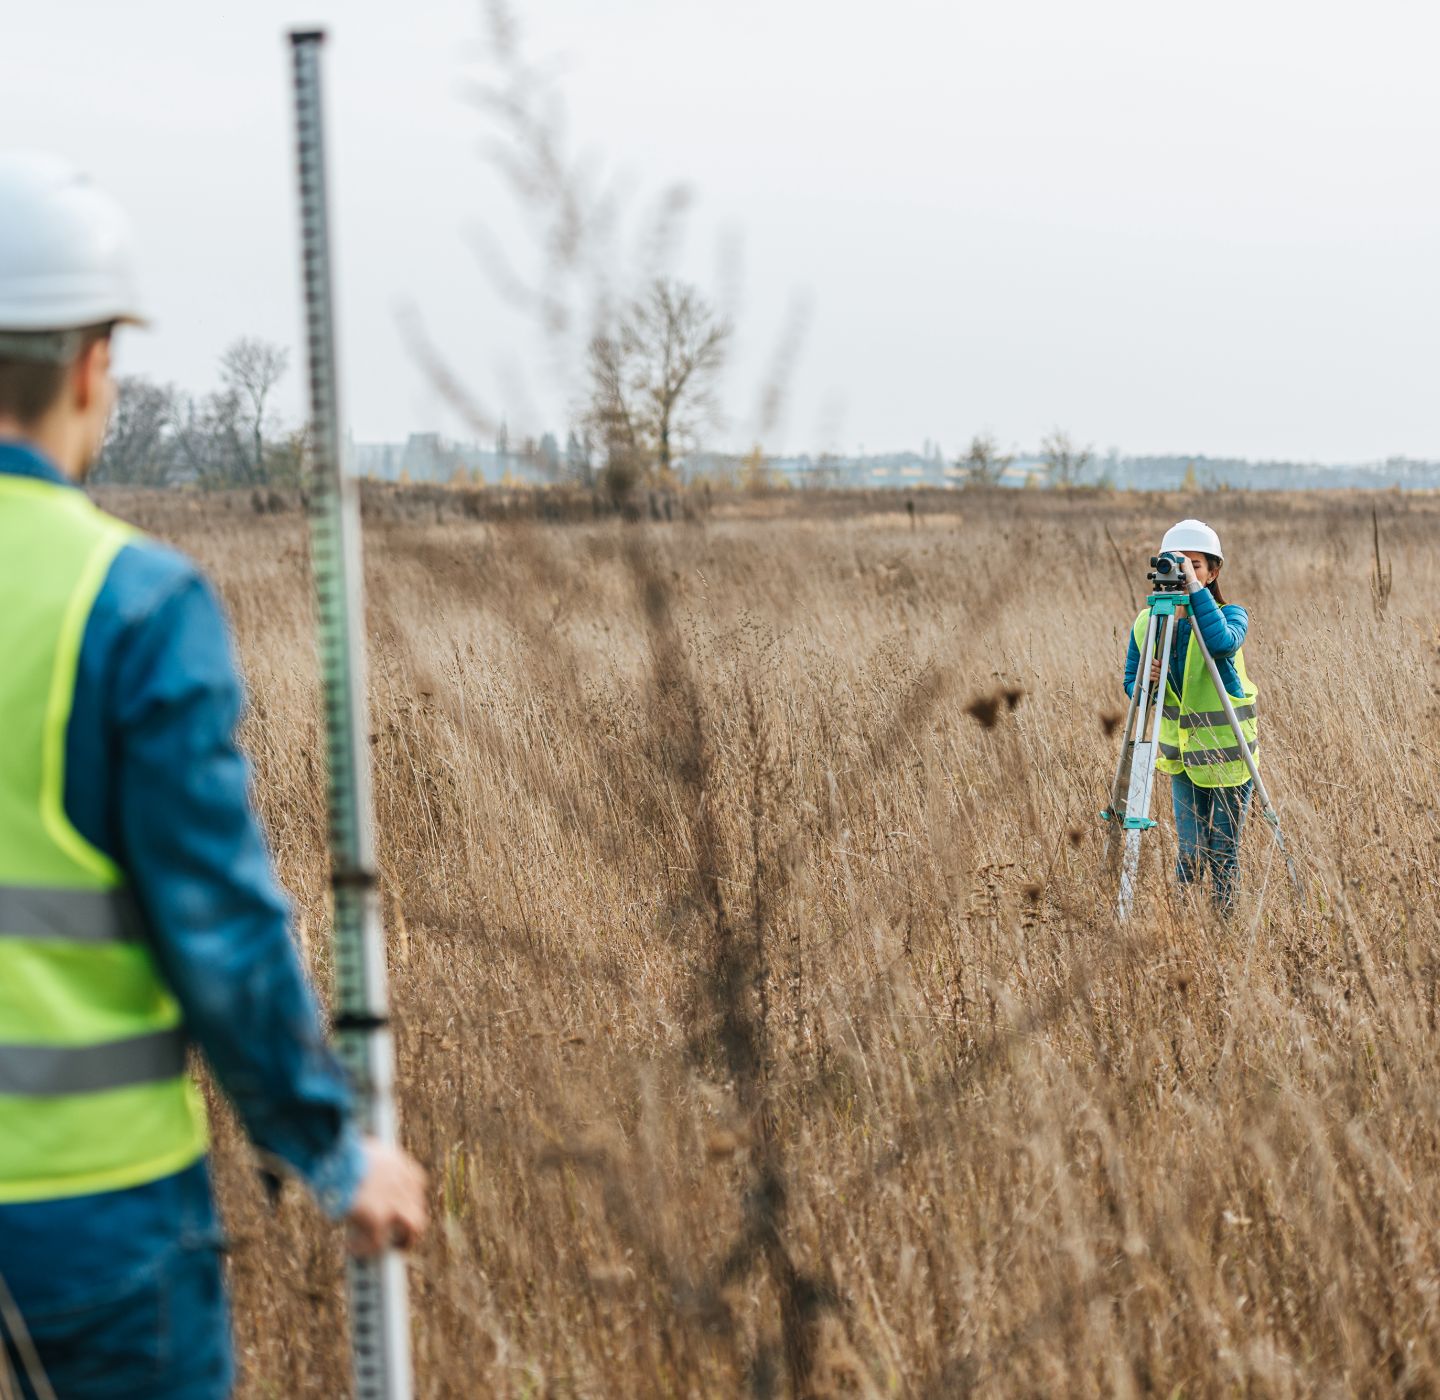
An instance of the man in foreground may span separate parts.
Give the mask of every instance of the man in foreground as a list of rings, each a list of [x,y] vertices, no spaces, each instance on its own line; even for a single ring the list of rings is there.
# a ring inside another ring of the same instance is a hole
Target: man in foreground
[[[348,1220],[354,1249],[408,1246],[426,1227],[423,1172],[408,1156],[358,1136],[343,1073],[329,1051],[289,933],[289,915],[249,799],[247,767],[233,740],[242,705],[226,624],[213,593],[192,564],[95,509],[76,487],[97,458],[114,398],[109,347],[114,326],[136,320],[125,219],[109,200],[59,161],[0,155],[0,1016],[0,1335],[23,1394],[209,1400],[229,1394],[233,1372],[219,1256],[220,1236],[207,1176],[204,1107],[184,1068],[187,1044],[198,1044],[258,1149],[305,1180],[328,1215]]]

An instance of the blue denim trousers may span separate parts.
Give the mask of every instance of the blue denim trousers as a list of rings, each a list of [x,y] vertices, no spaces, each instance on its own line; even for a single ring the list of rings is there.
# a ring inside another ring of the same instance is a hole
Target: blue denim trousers
[[[172,1177],[125,1191],[0,1207],[0,1269],[51,1392],[62,1400],[225,1400],[233,1384],[233,1363],[221,1262],[223,1243],[203,1162]],[[0,1351],[19,1381],[23,1400],[47,1394],[31,1381],[32,1365],[0,1310]]]
[[[1248,780],[1238,787],[1197,787],[1184,773],[1171,776],[1171,789],[1178,844],[1177,877],[1182,886],[1197,882],[1208,872],[1212,881],[1211,893],[1215,906],[1226,917],[1234,912],[1240,835],[1251,799],[1253,782]]]

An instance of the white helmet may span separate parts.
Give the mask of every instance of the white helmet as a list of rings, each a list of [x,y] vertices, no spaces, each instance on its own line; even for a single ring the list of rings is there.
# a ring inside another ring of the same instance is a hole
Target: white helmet
[[[57,158],[35,154],[0,153],[0,356],[64,362],[78,342],[69,332],[109,322],[143,323],[135,293],[129,221],[118,205],[72,166]]]
[[[1186,519],[1177,523],[1166,532],[1161,543],[1161,552],[1180,552],[1193,551],[1211,555],[1223,561],[1223,556],[1218,535],[1210,526],[1196,519]]]

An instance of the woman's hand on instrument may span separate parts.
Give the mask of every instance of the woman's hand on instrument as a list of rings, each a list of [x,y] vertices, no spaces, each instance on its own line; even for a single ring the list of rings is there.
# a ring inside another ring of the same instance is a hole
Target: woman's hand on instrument
[[[1199,586],[1199,581],[1195,572],[1193,561],[1187,555],[1181,555],[1180,560],[1182,575],[1188,591]]]

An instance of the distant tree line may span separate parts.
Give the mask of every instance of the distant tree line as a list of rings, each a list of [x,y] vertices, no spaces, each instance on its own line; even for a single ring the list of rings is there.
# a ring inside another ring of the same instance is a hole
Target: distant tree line
[[[1046,484],[1052,488],[1066,490],[1085,485],[1107,486],[1114,484],[1105,475],[1092,483],[1090,475],[1095,459],[1093,448],[1077,444],[1069,433],[1057,428],[1042,440],[1040,455]],[[974,487],[998,486],[1015,459],[1014,455],[1003,453],[992,434],[978,434],[972,438],[968,451],[954,463],[963,484]]]
[[[526,437],[517,444],[511,442],[507,425],[501,422],[494,443],[495,456],[501,467],[503,485],[511,466],[517,463],[531,469],[549,482],[562,482],[589,487],[594,485],[595,465],[595,446],[588,427],[571,428],[563,450],[554,432],[546,431],[538,439],[532,436]]]
[[[728,353],[732,329],[692,285],[657,277],[590,342],[588,393],[563,448],[553,433],[512,445],[502,424],[495,445],[504,476],[509,463],[535,468],[543,477],[597,487],[618,502],[642,486],[675,486],[679,458],[697,447],[699,434],[715,413],[715,385]],[[275,419],[272,397],[289,366],[287,350],[251,336],[231,342],[219,359],[219,388],[198,396],[140,375],[122,377],[110,430],[93,478],[100,483],[158,486],[185,484],[216,488],[298,485],[303,467],[305,429],[288,428]]]
[[[121,376],[115,412],[93,478],[98,483],[157,486],[187,483],[209,488],[297,485],[303,465],[304,429],[286,428],[273,418],[273,394],[288,368],[289,351],[258,338],[240,337],[227,347],[219,359],[220,388],[199,397],[141,375]]]
[[[678,484],[681,458],[694,462],[702,432],[715,418],[715,388],[728,356],[733,330],[694,286],[658,277],[590,342],[587,395],[563,446],[552,432],[513,443],[503,423],[493,444],[503,484],[518,484],[522,477],[596,488],[618,504],[642,488],[670,488]],[[299,486],[304,466],[305,429],[278,421],[272,401],[289,367],[289,351],[259,338],[238,337],[218,360],[219,388],[198,396],[140,375],[122,377],[110,430],[93,478],[99,483],[153,486],[189,485],[212,489]],[[1040,469],[1025,483],[1062,489],[1112,484],[1113,464],[1094,481],[1095,453],[1058,428],[1042,442]],[[953,465],[963,485],[1000,486],[1015,461],[990,434],[977,434]],[[717,459],[706,458],[716,483],[758,490],[786,484],[758,444],[729,471],[716,471]],[[423,478],[482,484],[478,467],[438,460],[446,454],[438,434],[419,435],[436,460],[422,463]]]

